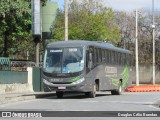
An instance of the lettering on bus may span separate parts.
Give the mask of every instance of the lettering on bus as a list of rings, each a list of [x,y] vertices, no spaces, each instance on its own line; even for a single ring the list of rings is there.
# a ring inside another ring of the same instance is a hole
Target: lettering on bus
[[[53,51],[54,53],[61,52],[63,51],[61,50],[50,50],[51,54]]]
[[[117,77],[117,67],[106,66],[105,69],[106,77]]]

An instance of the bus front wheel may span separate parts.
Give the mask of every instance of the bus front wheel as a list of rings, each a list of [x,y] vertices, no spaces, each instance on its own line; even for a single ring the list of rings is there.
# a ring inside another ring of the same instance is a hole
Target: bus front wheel
[[[95,98],[96,96],[96,82],[93,87],[93,90],[90,92],[86,92],[85,95],[91,98]]]
[[[63,91],[56,91],[56,94],[57,98],[62,98],[63,96]]]

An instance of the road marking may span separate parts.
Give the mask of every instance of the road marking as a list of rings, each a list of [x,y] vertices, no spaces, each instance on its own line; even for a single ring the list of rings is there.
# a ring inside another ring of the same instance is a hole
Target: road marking
[[[65,101],[63,101],[51,101],[55,103],[61,103]]]
[[[148,105],[152,105],[154,103],[150,102],[140,102],[128,101],[107,101],[109,102],[116,103],[129,104],[135,104]]]
[[[3,108],[7,106],[1,105],[0,106],[1,107]]]
[[[80,102],[92,103],[99,102],[101,101],[82,101]]]

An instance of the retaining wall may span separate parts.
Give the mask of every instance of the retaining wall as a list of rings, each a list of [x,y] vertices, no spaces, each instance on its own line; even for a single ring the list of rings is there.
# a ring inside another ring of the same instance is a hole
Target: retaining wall
[[[143,64],[139,65],[139,83],[142,84],[152,84],[153,82],[153,69],[152,64]],[[155,80],[156,84],[160,84],[160,67],[158,66],[156,66],[156,74],[155,78],[157,78]],[[133,70],[131,74],[132,83],[135,84],[136,82],[136,68],[134,65]]]
[[[31,92],[35,91],[37,92],[42,91],[41,74],[40,75],[41,71],[40,68],[34,67],[28,67],[26,72],[12,71],[0,71],[0,92],[1,94],[10,93],[16,93],[27,92]]]

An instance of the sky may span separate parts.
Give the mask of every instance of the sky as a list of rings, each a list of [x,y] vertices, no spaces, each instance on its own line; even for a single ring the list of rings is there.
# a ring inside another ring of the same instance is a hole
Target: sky
[[[102,0],[105,2],[106,6],[113,8],[114,10],[125,11],[127,12],[132,11],[136,9],[147,8],[151,10],[152,10],[152,0]],[[160,0],[154,0],[155,10],[160,10]],[[53,1],[58,2],[60,8],[63,8],[64,6],[64,0],[50,0]]]

